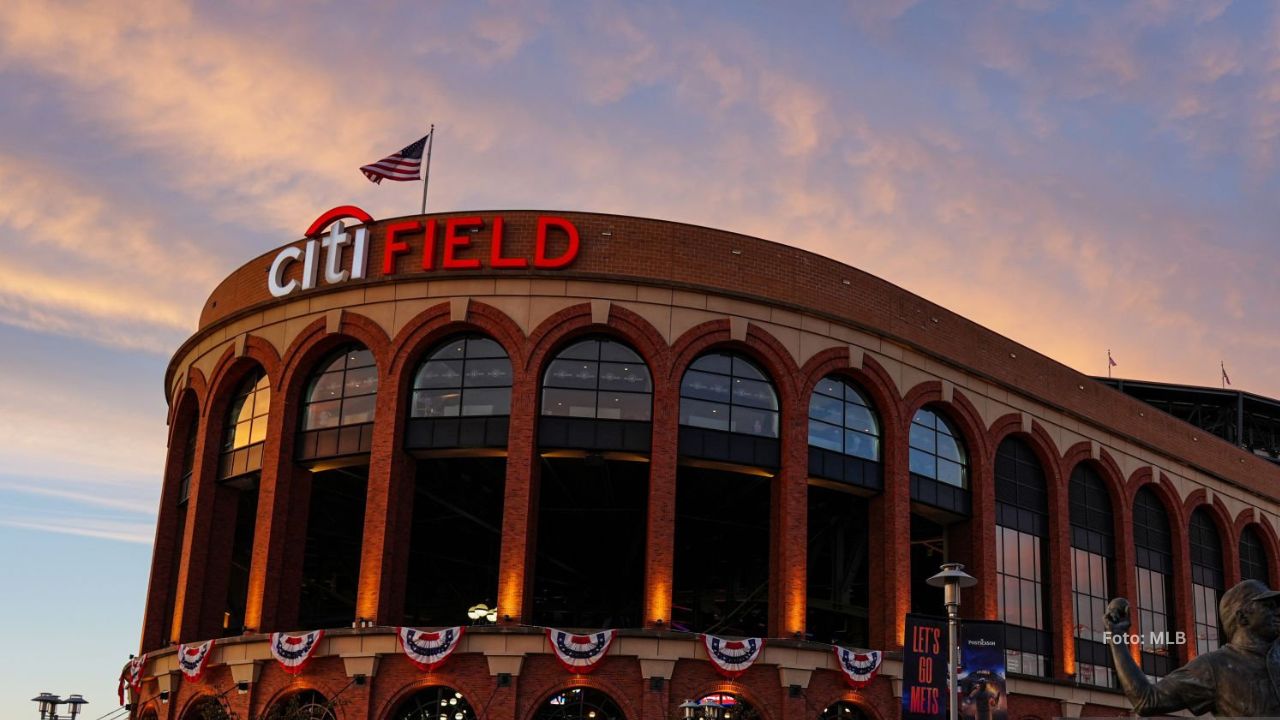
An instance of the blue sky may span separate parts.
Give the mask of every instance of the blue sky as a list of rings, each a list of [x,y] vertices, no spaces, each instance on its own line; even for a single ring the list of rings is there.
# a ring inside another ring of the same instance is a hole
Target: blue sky
[[[88,695],[92,718],[110,709],[117,669],[137,643],[166,432],[162,374],[169,355],[194,329],[200,305],[218,280],[247,259],[293,239],[324,209],[353,202],[381,218],[415,211],[419,187],[365,182],[357,168],[405,145],[436,123],[432,209],[573,208],[656,217],[727,228],[815,250],[879,275],[1084,372],[1103,373],[1109,347],[1123,376],[1217,386],[1223,360],[1237,388],[1280,397],[1276,227],[1280,227],[1280,16],[1270,3],[881,2],[789,4],[487,2],[449,4],[312,2],[136,3],[128,13],[102,4],[10,0],[0,4],[0,348],[0,579],[0,612],[11,621],[0,663],[0,715],[22,718],[39,690]]]

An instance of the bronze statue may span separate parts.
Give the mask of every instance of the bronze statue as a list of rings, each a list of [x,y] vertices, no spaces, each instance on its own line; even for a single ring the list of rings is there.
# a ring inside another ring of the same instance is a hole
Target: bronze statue
[[[1129,653],[1130,634],[1129,603],[1123,598],[1112,599],[1103,618],[1105,629],[1112,635],[1108,644],[1120,685],[1137,713],[1144,716],[1164,714],[1186,709],[1197,714],[1209,712],[1226,717],[1251,717],[1280,716],[1280,613],[1280,591],[1274,591],[1258,580],[1245,580],[1224,593],[1219,604],[1222,627],[1229,641],[1219,649],[1203,654],[1152,684]]]

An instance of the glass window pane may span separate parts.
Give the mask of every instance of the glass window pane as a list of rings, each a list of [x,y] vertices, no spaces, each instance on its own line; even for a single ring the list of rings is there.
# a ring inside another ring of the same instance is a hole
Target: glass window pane
[[[730,429],[729,407],[725,405],[686,398],[682,398],[680,409],[680,424],[695,427],[727,431]]]
[[[879,461],[879,439],[873,436],[847,429],[844,434],[845,440],[845,454],[875,461]]]
[[[465,355],[466,342],[465,338],[457,338],[433,350],[428,358],[431,360],[447,360],[462,359]]]
[[[602,419],[612,419],[634,421],[649,421],[651,417],[651,395],[639,393],[611,393],[601,391],[598,398],[598,417]]]
[[[777,410],[777,397],[770,383],[734,377],[732,388],[732,401],[736,404],[765,409]]]
[[[268,423],[266,417],[262,416],[252,420],[248,444],[252,444],[265,441]]]
[[[366,349],[351,350],[347,354],[347,362],[346,366],[348,370],[356,368],[371,366],[375,363],[371,352]]]
[[[580,360],[569,360],[557,359],[549,365],[546,375],[545,384],[550,387],[575,388],[595,390],[597,384],[596,373],[597,363]]]
[[[690,369],[712,372],[728,375],[731,373],[732,365],[730,357],[728,355],[717,353],[709,353],[701,356],[690,364]]]
[[[232,448],[242,448],[248,445],[250,441],[250,421],[246,420],[235,424]]]
[[[910,472],[930,478],[936,478],[937,473],[936,458],[931,454],[912,448],[909,453],[909,460]]]
[[[737,356],[733,356],[732,361],[732,374],[738,377],[747,378],[762,381],[768,380],[763,373],[752,363],[743,358]]]
[[[934,431],[930,429],[914,423],[910,427],[910,437],[909,441],[910,447],[916,449],[929,453],[934,453],[936,447]]]
[[[809,420],[809,444],[836,452],[843,452],[841,430],[835,426],[813,420]]]
[[[871,411],[867,408],[861,405],[847,403],[845,406],[845,426],[852,429],[873,434],[878,434],[877,424]]]
[[[815,393],[811,398],[809,413],[810,418],[818,419],[834,425],[843,425],[843,411],[844,405],[843,401]]]
[[[418,389],[427,388],[440,388],[444,387],[453,388],[460,387],[462,380],[462,360],[455,360],[445,361],[433,360],[423,364],[416,377],[414,387]]]
[[[694,371],[690,371],[685,374],[682,382],[681,393],[682,397],[686,397],[719,402],[728,404],[730,397],[730,378],[723,376]]]
[[[601,342],[600,353],[600,359],[604,361],[609,361],[633,364],[638,365],[644,365],[643,359],[633,350],[629,347],[616,341],[607,340]]]
[[[500,344],[490,338],[484,337],[471,337],[466,339],[466,347],[465,356],[470,359],[495,358],[507,359],[507,354]]]
[[[253,412],[255,416],[264,416],[269,414],[271,394],[269,387],[263,387],[260,383],[254,397],[254,408]],[[264,383],[266,379],[264,375]]]
[[[342,390],[343,374],[339,373],[325,373],[318,377],[312,385],[308,397],[308,401],[321,401],[339,398]]]
[[[652,388],[649,371],[645,365],[633,363],[601,363],[599,373],[600,377],[599,386],[601,390],[618,390],[632,392],[651,392]]]
[[[366,395],[357,397],[348,397],[342,401],[342,412],[341,425],[347,425],[369,422],[373,422],[376,396],[372,395]]]
[[[844,398],[844,390],[845,384],[837,379],[829,377],[825,377],[816,384],[815,388],[815,392],[835,398],[840,399]]]
[[[963,466],[940,458],[937,463],[939,477],[935,478],[941,482],[953,485],[959,487],[965,487],[965,475]]]
[[[458,389],[440,388],[415,391],[412,412],[413,417],[437,418],[442,417],[455,417],[459,415],[461,395]]]
[[[338,427],[340,419],[340,400],[329,401],[312,403],[307,406],[304,424],[304,430]]]
[[[465,387],[509,387],[512,383],[511,365],[509,360],[505,358],[492,359],[467,360],[463,371]]]
[[[777,431],[778,415],[774,412],[745,407],[735,406],[732,410],[730,431],[760,436],[777,438]]]
[[[511,391],[509,387],[501,387],[499,388],[470,388],[463,391],[462,398],[463,402],[461,414],[465,416],[493,416],[510,415],[510,397]]]
[[[592,390],[575,390],[547,387],[543,393],[543,415],[566,417],[594,417],[596,406],[596,392]]]
[[[595,339],[587,339],[575,343],[556,353],[556,357],[567,359],[589,360],[594,361],[599,359],[599,341]]]
[[[376,368],[370,366],[353,369],[349,369],[346,373],[344,391],[347,396],[356,395],[368,395],[376,392],[378,379]]]
[[[954,438],[940,433],[937,437],[937,452],[940,457],[959,463],[963,460],[958,444]]]

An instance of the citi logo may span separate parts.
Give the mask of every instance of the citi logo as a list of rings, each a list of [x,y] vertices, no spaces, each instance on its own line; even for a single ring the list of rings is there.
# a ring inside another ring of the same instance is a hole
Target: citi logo
[[[324,250],[324,278],[326,283],[334,284],[365,277],[368,252],[368,226],[374,218],[360,208],[348,205],[335,208],[323,214],[312,223],[305,234],[308,239],[303,248],[288,247],[280,251],[272,263],[268,277],[268,288],[273,297],[284,297],[297,290],[307,290],[316,288],[320,269],[320,248]],[[303,264],[301,279],[284,280],[288,267],[301,258]],[[363,225],[355,230],[354,242],[344,226],[343,219],[354,219]],[[349,270],[342,267],[345,247],[352,243],[352,257]],[[316,236],[327,228],[331,231],[322,240],[316,240]]]

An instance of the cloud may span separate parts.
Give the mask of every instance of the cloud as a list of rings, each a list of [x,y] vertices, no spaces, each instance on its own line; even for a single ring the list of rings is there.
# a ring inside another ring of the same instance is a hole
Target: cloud
[[[42,519],[14,519],[0,517],[0,525],[16,528],[86,537],[114,541],[147,545],[152,545],[155,537],[154,524],[135,522],[118,522],[79,517],[65,517],[55,516]]]

